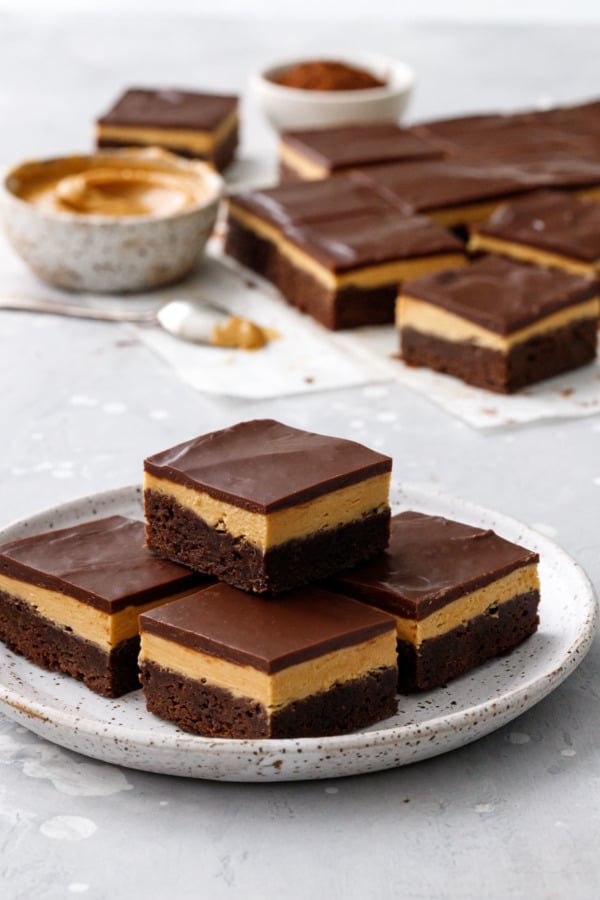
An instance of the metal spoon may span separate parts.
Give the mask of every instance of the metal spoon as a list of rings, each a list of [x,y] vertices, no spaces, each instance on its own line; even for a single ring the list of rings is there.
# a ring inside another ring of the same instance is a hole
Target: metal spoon
[[[224,309],[208,302],[196,302],[182,299],[170,301],[155,309],[143,310],[101,309],[42,298],[34,298],[33,297],[0,297],[0,309],[46,313],[56,315],[86,319],[154,326],[159,326],[177,338],[195,343],[212,344],[211,336],[216,325],[222,324],[230,318],[231,314]]]

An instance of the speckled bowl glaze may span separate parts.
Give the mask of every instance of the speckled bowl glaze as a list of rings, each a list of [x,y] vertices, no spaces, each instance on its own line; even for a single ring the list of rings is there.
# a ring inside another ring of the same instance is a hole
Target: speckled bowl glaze
[[[183,211],[164,215],[110,216],[46,210],[15,195],[15,185],[28,166],[39,165],[39,161],[19,164],[6,171],[0,186],[0,205],[5,232],[15,251],[39,278],[53,286],[71,291],[110,293],[138,292],[156,288],[179,280],[194,268],[213,229],[223,188],[223,180],[205,163],[186,160],[159,150],[139,150],[128,149],[94,154],[99,160],[106,156],[122,156],[135,167],[136,160],[150,159],[153,152],[176,171],[192,172],[206,188],[206,198]],[[49,166],[58,160],[44,160]]]
[[[271,64],[257,71],[251,76],[251,89],[270,124],[278,131],[313,128],[326,128],[349,123],[360,124],[376,121],[398,122],[404,113],[414,86],[415,74],[406,63],[377,54],[363,53],[349,55],[345,53],[330,52],[318,55],[320,59],[339,61],[365,69],[386,82],[383,86],[369,89],[344,91],[321,91],[293,88],[275,83],[272,79],[296,64],[307,60],[298,58]]]
[[[541,602],[539,631],[508,655],[493,660],[440,689],[416,695],[400,696],[397,715],[364,731],[337,737],[265,740],[208,739],[187,734],[148,713],[140,690],[113,701],[97,696],[67,676],[46,672],[0,646],[0,700],[3,712],[32,731],[64,747],[110,763],[153,772],[213,780],[260,782],[329,778],[376,771],[412,763],[455,749],[487,734],[515,718],[555,689],[583,659],[593,638],[598,614],[592,586],[579,566],[550,539],[512,519],[457,498],[405,486],[394,487],[391,500],[394,512],[409,508],[442,515],[496,530],[501,535],[540,553]],[[130,487],[85,497],[12,524],[0,533],[0,542],[116,513],[142,518],[141,486]]]

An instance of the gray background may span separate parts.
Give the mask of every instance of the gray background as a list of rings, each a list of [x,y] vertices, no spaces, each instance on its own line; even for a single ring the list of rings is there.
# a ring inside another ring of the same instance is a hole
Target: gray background
[[[112,769],[54,748],[0,716],[0,897],[28,900],[73,897],[223,898],[227,897],[344,898],[595,898],[599,886],[600,656],[597,640],[580,669],[556,692],[511,725],[464,749],[405,769],[338,781],[266,786],[202,783]],[[472,430],[424,399],[397,385],[286,398],[270,403],[245,403],[206,397],[180,384],[170,370],[116,326],[0,313],[0,512],[2,523],[79,495],[140,480],[142,457],[189,436],[243,419],[269,415],[296,425],[368,441],[393,455],[396,478],[454,493],[508,513],[550,533],[583,565],[594,582],[599,583],[600,417],[483,434]],[[144,16],[26,18],[0,11],[0,160],[10,162],[25,156],[89,147],[91,121],[125,83],[170,84],[244,90],[249,69],[270,58],[334,48],[371,49],[402,57],[414,65],[419,78],[411,118],[583,99],[600,92],[599,27],[408,27],[383,21],[340,24],[235,18]],[[272,154],[273,140],[250,102],[245,109],[245,152]]]

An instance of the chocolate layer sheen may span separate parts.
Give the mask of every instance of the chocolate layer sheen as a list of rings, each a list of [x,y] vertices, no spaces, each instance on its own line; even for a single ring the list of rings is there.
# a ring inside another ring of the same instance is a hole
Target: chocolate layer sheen
[[[489,220],[473,230],[485,235],[554,252],[570,258],[593,263],[600,259],[600,204],[581,200],[564,192],[541,191],[499,206]]]
[[[559,310],[592,298],[598,293],[598,282],[594,279],[571,275],[561,271],[541,268],[499,257],[486,256],[463,268],[438,272],[404,284],[403,294],[438,306],[500,335],[508,335]]]
[[[230,95],[220,95],[173,89],[143,89],[133,88],[126,91],[106,114],[99,118],[98,123],[102,125],[112,125],[166,128],[210,131],[214,129],[236,108],[238,101],[237,97]]]
[[[390,123],[374,123],[367,125],[351,125],[315,130],[302,130],[286,132],[281,135],[282,143],[332,172],[338,169],[353,166],[362,166],[392,161],[434,158],[441,156],[441,151],[413,132]]]
[[[363,642],[396,628],[394,620],[386,614],[319,587],[310,587],[290,592],[276,601],[240,591],[223,583],[218,583],[144,614],[140,618],[142,630],[240,665],[247,665],[267,673],[273,673],[332,651]]]
[[[69,528],[43,533],[4,544],[0,548],[0,574],[37,586],[67,594],[111,615],[131,605],[140,605],[190,589],[201,584],[206,579],[182,566],[155,557],[145,547],[144,523],[121,516],[113,516],[73,526]]]
[[[335,584],[350,595],[367,602],[371,600],[395,615],[420,620],[459,597],[483,587],[521,567],[537,563],[539,558],[537,554],[504,539],[493,532],[443,518],[412,511],[408,511],[392,517],[389,549],[378,557],[336,577]]]
[[[424,216],[407,216],[397,210],[367,212],[352,217],[316,222],[301,226],[291,226],[284,229],[284,235],[292,243],[316,259],[330,270],[340,272],[396,260],[430,256],[441,253],[462,253],[464,249],[462,242],[448,231]]]
[[[155,476],[201,490],[214,497],[248,510],[264,514],[309,500],[329,492],[391,470],[392,459],[353,441],[302,431],[272,420],[264,420],[243,422],[229,428],[198,437],[152,456],[145,461],[145,470]]]
[[[232,206],[243,209],[274,225],[301,224],[363,213],[371,211],[388,211],[394,207],[371,186],[359,183],[352,176],[338,175],[327,179],[281,185],[274,188],[241,192],[232,195],[230,199]]]
[[[357,170],[356,177],[376,187],[386,198],[406,211],[425,212],[455,207],[519,194],[540,186],[533,177],[529,177],[514,167],[500,164],[485,164],[481,162],[468,162],[452,159],[445,159],[408,163],[374,166],[361,170]]]

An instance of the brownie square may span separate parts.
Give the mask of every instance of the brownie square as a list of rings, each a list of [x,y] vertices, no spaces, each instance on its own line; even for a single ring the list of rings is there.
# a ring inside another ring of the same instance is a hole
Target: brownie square
[[[99,118],[96,125],[97,147],[145,146],[150,145],[160,146],[185,156],[206,159],[221,171],[233,160],[238,141],[238,98],[234,96],[203,93],[174,89],[143,89],[133,88],[124,92],[108,112]]]
[[[84,682],[87,687],[104,696],[115,697],[139,687],[137,665],[139,645],[138,618],[139,614],[207,581],[184,567],[156,558],[144,546],[144,524],[118,515],[6,543],[0,547],[0,637],[10,649],[45,668],[65,673]]]
[[[403,210],[426,214],[439,223],[448,227],[460,226],[486,218],[500,202],[539,187],[539,176],[535,173],[528,173],[515,166],[498,162],[468,161],[460,159],[440,159],[401,164],[374,166],[358,171],[356,177],[373,186],[389,200]]]
[[[581,200],[569,193],[550,191],[540,191],[499,206],[489,219],[472,229],[469,244],[469,250],[496,253],[539,265],[558,268],[574,274],[595,275],[600,271],[600,205],[594,202]]]
[[[398,299],[397,316],[402,358],[409,364],[426,366],[457,377],[468,383],[494,391],[506,393],[588,363],[595,358],[598,315],[598,283],[592,279],[572,275],[561,271],[541,268],[489,255],[464,268],[432,275],[405,284]]]
[[[393,322],[395,299],[399,282],[432,271],[466,263],[464,246],[454,235],[427,219],[406,215],[373,186],[361,183],[354,177],[340,175],[324,180],[286,185],[275,189],[238,194],[230,199],[226,252],[273,282],[290,304],[305,312],[330,329],[340,329]]]
[[[336,577],[331,584],[336,589],[393,615],[397,623],[399,678],[399,691],[428,690],[443,685],[489,659],[509,651],[536,630],[538,625],[539,582],[537,571],[538,555],[501,538],[493,532],[440,517],[409,511],[392,517],[390,546],[384,554]]]
[[[372,187],[358,182],[351,176],[339,175],[325,180],[281,185],[274,188],[234,193],[229,199],[225,250],[227,254],[264,277],[276,283],[278,247],[282,239],[281,230],[284,226],[294,224],[300,225],[323,220],[344,218],[373,211],[386,212],[394,207]]]
[[[389,484],[392,459],[351,441],[302,431],[271,420],[253,420],[195,438],[145,460],[144,488],[148,547],[158,555],[183,563],[247,591],[278,593],[313,581],[382,551],[389,537]]]
[[[393,617],[321,588],[305,588],[289,593],[280,602],[244,593],[222,583],[193,594],[141,617],[141,678],[149,712],[173,722],[186,731],[210,737],[241,738],[285,738],[339,734],[365,727],[396,712],[396,637]]]
[[[276,282],[278,287],[289,304],[309,314],[327,328],[334,330],[389,323],[393,322],[395,301],[399,283],[423,274],[466,264],[465,245],[454,235],[426,217],[412,216],[391,209],[387,211],[372,211],[352,216],[284,227],[279,247]]]
[[[391,123],[382,122],[363,125],[347,125],[316,130],[298,130],[286,132],[281,135],[279,151],[280,173],[283,181],[308,180],[328,178],[333,174],[352,168],[388,162],[398,162],[441,157],[442,151],[412,131]]]

